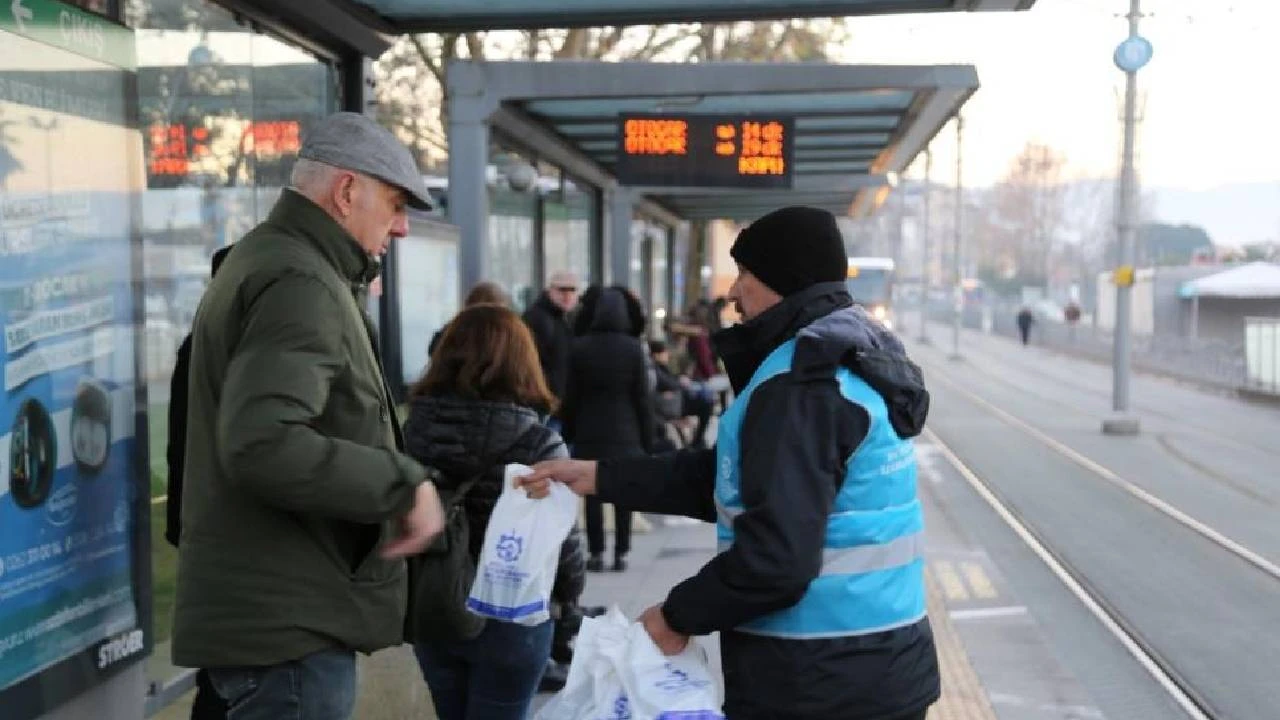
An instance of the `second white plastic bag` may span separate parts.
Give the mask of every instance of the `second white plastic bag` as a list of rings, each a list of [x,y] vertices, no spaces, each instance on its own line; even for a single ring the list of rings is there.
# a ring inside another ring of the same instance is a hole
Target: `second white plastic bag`
[[[550,700],[536,716],[537,720],[725,720],[720,711],[722,693],[719,678],[708,662],[704,648],[695,638],[680,655],[666,657],[660,652],[640,623],[629,621],[615,606],[605,616],[585,619],[575,644],[573,657],[565,687]]]
[[[505,467],[503,490],[490,517],[467,606],[472,612],[489,618],[531,626],[540,624],[550,618],[548,607],[562,544],[566,539],[577,517],[578,498],[561,483],[552,482],[550,495],[542,499],[530,499],[524,490],[513,487],[514,478],[530,474],[530,468],[516,463]]]
[[[634,720],[629,710],[629,699],[611,660],[601,654],[601,648],[615,646],[624,642],[629,622],[615,606],[604,616],[597,618],[585,618],[574,642],[573,658],[564,687],[537,713],[536,720]]]
[[[625,643],[602,652],[613,656],[613,665],[628,698],[630,716],[636,720],[724,720],[720,710],[722,696],[719,679],[713,676],[704,647],[693,638],[679,655],[664,656],[639,622],[628,625]]]

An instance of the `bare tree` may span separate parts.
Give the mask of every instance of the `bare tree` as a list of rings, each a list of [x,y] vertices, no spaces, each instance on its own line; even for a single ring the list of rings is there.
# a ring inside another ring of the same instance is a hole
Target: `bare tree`
[[[982,240],[984,252],[980,260],[988,271],[1009,279],[1017,277],[1022,284],[1046,284],[1052,274],[1056,248],[1060,242],[1065,220],[1063,170],[1066,163],[1064,156],[1047,145],[1029,142],[1012,162],[1006,175],[991,191],[986,199],[987,220],[986,235]]]

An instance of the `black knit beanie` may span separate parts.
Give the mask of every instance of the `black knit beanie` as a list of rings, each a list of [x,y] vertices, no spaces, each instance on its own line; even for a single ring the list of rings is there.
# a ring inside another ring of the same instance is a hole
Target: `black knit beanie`
[[[780,209],[763,216],[741,231],[730,251],[731,256],[744,268],[781,296],[788,296],[818,283],[842,281],[846,278],[848,265],[843,239],[833,215],[825,210],[807,207],[793,206]]]

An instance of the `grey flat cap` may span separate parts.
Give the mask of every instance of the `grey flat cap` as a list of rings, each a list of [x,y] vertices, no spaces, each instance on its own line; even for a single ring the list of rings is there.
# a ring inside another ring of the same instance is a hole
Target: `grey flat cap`
[[[391,132],[364,115],[351,112],[339,112],[325,118],[308,130],[299,153],[299,157],[372,176],[406,191],[408,205],[418,210],[431,210],[433,203],[421,175],[409,151]]]

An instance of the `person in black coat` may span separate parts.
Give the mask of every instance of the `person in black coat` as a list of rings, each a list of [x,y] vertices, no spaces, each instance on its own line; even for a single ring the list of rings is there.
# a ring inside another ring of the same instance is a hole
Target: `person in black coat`
[[[170,401],[168,409],[168,432],[166,458],[168,467],[165,539],[176,548],[179,544],[181,533],[181,502],[183,491],[187,418],[187,399],[192,338],[189,333],[178,347],[170,387]],[[213,688],[205,671],[200,669],[196,677],[197,692],[192,707],[191,720],[221,720],[227,716],[227,705]],[[211,277],[217,273],[232,246],[226,246],[216,250],[211,259]]]
[[[647,361],[647,352],[635,334],[635,317],[627,292],[618,288],[593,286],[585,293],[574,328],[575,336],[571,347],[565,399],[561,412],[565,438],[571,444],[575,458],[598,459],[644,455],[653,452],[655,419]],[[604,571],[604,546],[603,505],[596,498],[587,498],[585,506],[589,554],[587,569],[595,572]],[[615,505],[615,541],[613,570],[626,570],[626,556],[630,548],[631,512]]]
[[[471,552],[478,559],[490,517],[503,490],[505,465],[512,463],[531,465],[542,460],[569,457],[563,440],[542,422],[556,401],[546,388],[530,333],[514,312],[500,305],[482,304],[465,308],[448,324],[426,375],[411,390],[409,415],[405,428],[407,454],[441,472],[440,490],[449,491],[479,473],[484,473],[462,502],[469,521]],[[553,620],[534,627],[489,620],[477,639],[447,644],[416,644],[414,650],[442,720],[476,717],[522,720],[550,658],[554,629]],[[575,606],[585,584],[584,558],[577,528],[563,541],[551,599],[561,606]]]
[[[1022,345],[1029,345],[1030,334],[1034,321],[1034,315],[1030,308],[1025,306],[1017,313],[1016,320]]]
[[[533,336],[547,387],[555,397],[565,398],[566,378],[572,334],[570,328],[568,315],[578,303],[578,280],[571,272],[559,271],[551,275],[546,289],[524,313],[523,318]]]

